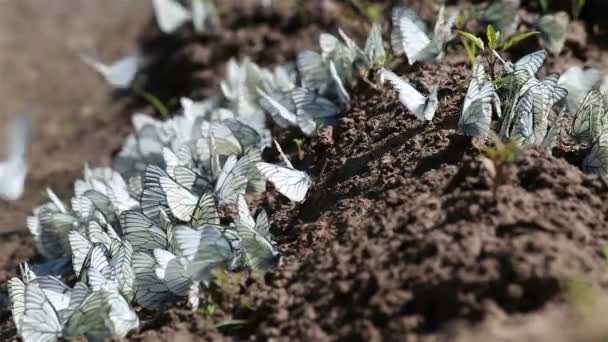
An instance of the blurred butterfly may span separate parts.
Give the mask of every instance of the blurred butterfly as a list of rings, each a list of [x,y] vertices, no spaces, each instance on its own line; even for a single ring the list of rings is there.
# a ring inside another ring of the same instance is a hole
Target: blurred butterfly
[[[426,62],[438,60],[442,58],[444,45],[451,37],[453,28],[458,14],[455,14],[446,19],[444,6],[442,6],[439,12],[437,21],[432,36],[427,33],[426,25],[417,15],[413,10],[403,7],[396,7],[392,13],[392,21],[393,29],[391,35],[391,43],[393,51],[396,55],[400,55],[405,54],[410,65],[418,61],[422,62]]]
[[[560,77],[558,83],[562,87],[568,91],[567,101],[568,109],[572,114],[576,112],[591,89],[598,85],[602,79],[602,74],[599,70],[592,68],[585,69],[578,64],[567,69]]]
[[[543,140],[541,146],[548,154],[552,154],[552,150],[557,143],[559,138],[560,131],[562,124],[564,114],[566,107],[564,104],[560,109],[555,117],[547,134]]]
[[[94,58],[83,54],[79,57],[84,61],[83,62],[95,69],[111,86],[118,89],[129,88],[134,80],[138,70],[141,60],[139,55],[135,54],[126,56],[111,64],[105,64]]]
[[[562,51],[566,40],[566,36],[569,23],[569,15],[565,12],[561,11],[553,14],[548,14],[541,17],[536,25],[537,29],[541,32],[541,39],[548,50],[557,55]]]
[[[227,233],[233,229],[227,230],[221,226],[213,225],[205,225],[196,230],[192,229],[186,226],[180,226],[176,227],[175,234],[176,247],[179,255],[185,259],[185,270],[190,277],[195,282],[203,282],[208,284],[212,277],[212,271],[218,267],[225,269],[230,270],[237,256],[235,252],[235,247],[230,237]]]
[[[488,78],[483,65],[477,64],[473,72],[473,76],[471,80],[468,88],[458,126],[468,136],[483,136],[489,133],[492,115],[492,103],[495,97],[494,85]]]
[[[364,52],[370,62],[372,67],[382,67],[386,61],[386,51],[384,46],[384,42],[382,36],[382,30],[380,24],[374,23],[368,34],[364,49]]]
[[[21,115],[16,120],[11,129],[7,134],[9,138],[7,142],[8,149],[7,154],[7,159],[0,161],[0,199],[13,201],[19,199],[22,195],[24,191],[25,182],[29,166],[29,146],[31,142],[32,132],[32,123],[30,118],[25,115]]]
[[[156,19],[159,27],[163,33],[170,34],[174,32],[179,28],[188,22],[192,21],[194,27],[196,32],[204,32],[206,24],[214,28],[219,26],[219,18],[217,10],[211,0],[190,0],[190,8],[184,7],[178,0],[154,0],[153,2]]]
[[[517,14],[520,7],[520,0],[495,0],[481,12],[479,20],[484,26],[491,25],[499,32],[501,32],[503,36],[507,37],[512,35],[516,31],[518,23],[518,18]]]
[[[438,86],[433,87],[429,96],[425,97],[419,92],[408,82],[402,79],[391,71],[383,68],[379,71],[380,83],[387,81],[394,87],[396,88],[399,94],[399,101],[420,121],[432,121],[439,104],[438,95]]]
[[[291,163],[276,140],[274,142],[276,147],[285,166],[283,166],[262,162],[257,163],[256,165],[262,176],[272,183],[277,190],[292,201],[297,202],[303,202],[309,189],[312,184],[312,180],[308,174],[302,171],[296,170]]]
[[[317,131],[320,120],[325,124],[329,124],[331,120],[340,114],[340,108],[328,99],[312,91],[302,88],[296,88],[290,93],[294,102],[296,110],[296,117],[298,125],[304,134],[308,136],[314,135]]]
[[[239,196],[238,205],[239,219],[236,228],[238,234],[241,240],[241,247],[245,254],[249,267],[255,271],[265,271],[273,269],[279,264],[280,258],[280,253],[271,242],[270,226],[266,212],[262,210],[254,221],[244,196]]]

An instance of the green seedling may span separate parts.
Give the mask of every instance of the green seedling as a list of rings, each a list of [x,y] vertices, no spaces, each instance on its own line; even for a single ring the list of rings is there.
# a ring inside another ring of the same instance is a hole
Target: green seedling
[[[131,90],[137,95],[141,97],[154,107],[156,111],[160,114],[162,118],[166,120],[170,117],[170,113],[167,107],[163,103],[162,101],[152,94],[148,92],[137,82],[133,82],[131,85]]]
[[[470,63],[473,67],[477,62],[477,56],[480,52],[488,66],[491,78],[494,82],[496,78],[495,68],[497,59],[496,51],[503,50],[507,50],[518,44],[529,37],[539,34],[539,32],[535,31],[525,32],[514,35],[505,40],[499,31],[496,31],[492,25],[488,25],[486,29],[486,44],[482,38],[478,37],[471,33],[460,30],[456,30],[461,36]]]
[[[481,161],[483,165],[488,171],[493,179],[494,183],[493,189],[494,195],[496,198],[498,188],[506,183],[508,179],[509,173],[508,165],[512,162],[517,159],[521,152],[521,146],[519,140],[515,138],[511,138],[508,142],[503,143],[499,137],[493,134],[494,145],[491,147],[486,147],[484,150],[484,156],[481,157]]]
[[[305,142],[305,140],[301,138],[294,138],[293,141],[296,145],[298,150],[298,154],[299,160],[303,160],[304,159],[304,155],[303,146]]]
[[[575,20],[579,20],[578,19],[583,9],[586,4],[586,0],[572,0],[573,12],[573,16]]]

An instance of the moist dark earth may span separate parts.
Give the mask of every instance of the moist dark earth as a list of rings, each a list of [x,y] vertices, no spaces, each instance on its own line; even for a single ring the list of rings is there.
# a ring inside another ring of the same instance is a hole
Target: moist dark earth
[[[142,328],[126,338],[135,341],[179,341],[232,339],[410,341],[550,341],[595,340],[608,336],[603,320],[608,306],[602,292],[606,282],[606,262],[602,251],[608,240],[608,184],[605,178],[584,175],[578,168],[585,154],[567,136],[571,115],[565,121],[559,143],[551,155],[536,149],[523,150],[514,162],[505,163],[501,180],[493,176],[481,159],[492,141],[465,138],[456,128],[470,70],[457,38],[448,48],[446,59],[439,65],[411,66],[399,58],[390,66],[424,92],[439,83],[441,104],[432,124],[421,124],[402,107],[391,89],[374,89],[363,81],[354,86],[351,106],[337,123],[305,143],[301,160],[293,139],[298,133],[274,130],[298,168],[305,169],[317,180],[306,202],[297,206],[273,194],[256,200],[269,211],[284,259],[280,268],[271,273],[233,276],[227,286],[213,288],[203,302],[213,303],[217,312],[191,312],[183,304],[158,312],[141,312]],[[148,63],[144,71],[148,89],[170,105],[180,96],[199,98],[216,93],[228,58],[248,56],[265,66],[292,60],[301,49],[316,47],[319,33],[342,27],[362,40],[366,21],[349,1],[308,1],[296,10],[284,4],[267,10],[239,1],[221,2],[225,25],[220,32],[196,36],[186,27],[174,36],[163,36],[156,28],[147,5],[135,10],[115,3],[117,13],[133,13],[106,23],[95,16],[93,5],[78,5],[97,44],[113,57],[137,47],[146,53]],[[24,200],[16,203],[0,203],[2,228],[1,282],[15,274],[17,263],[37,257],[25,225],[25,215],[44,200],[44,187],[51,186],[66,200],[85,160],[97,165],[107,164],[130,128],[128,122],[133,110],[153,110],[131,94],[115,97],[93,74],[82,83],[91,85],[84,91],[67,79],[44,85],[28,83],[26,63],[11,75],[23,89],[33,88],[40,104],[52,109],[38,125],[32,153],[33,166]],[[595,13],[604,9],[602,1],[589,1],[580,21],[574,22],[563,54],[549,57],[545,72],[560,71],[575,63],[601,67],[605,61],[605,27]],[[41,23],[61,21],[62,15],[42,12],[28,1],[1,3],[16,15],[34,15]],[[392,4],[408,3],[432,22],[434,12],[427,1],[384,1],[387,19]],[[579,306],[572,289],[574,283],[589,287],[596,305]],[[14,331],[3,293],[2,339],[14,339]],[[1,109],[15,111],[21,91],[14,90],[1,94],[10,104]],[[534,39],[513,51],[513,59],[539,48]],[[1,36],[34,40],[40,37],[15,29]],[[68,53],[56,47],[55,63],[67,63]],[[526,2],[525,19],[539,12],[533,2]],[[50,90],[65,83],[65,99]],[[2,54],[3,68],[10,68],[13,56]],[[12,50],[16,57],[35,53],[25,48]],[[66,65],[86,72],[75,60]],[[569,10],[568,0],[553,4]],[[267,150],[265,155],[273,159],[277,151]],[[71,1],[55,8],[58,14]],[[64,29],[78,30],[80,23]],[[66,34],[58,32],[57,42]],[[35,60],[42,67],[47,61]],[[52,48],[42,45],[38,51]]]

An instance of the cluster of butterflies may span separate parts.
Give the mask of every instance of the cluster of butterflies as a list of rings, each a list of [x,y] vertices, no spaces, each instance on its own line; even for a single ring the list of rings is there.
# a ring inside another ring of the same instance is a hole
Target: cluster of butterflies
[[[431,121],[438,106],[437,86],[425,97],[405,80],[383,67],[387,57],[380,25],[373,25],[362,49],[340,29],[338,37],[325,33],[320,36],[320,52],[308,50],[299,54],[295,62],[270,69],[260,67],[247,58],[240,62],[228,61],[226,78],[221,84],[220,95],[201,101],[181,98],[182,113],[164,122],[144,114],[135,114],[132,118],[134,129],[115,158],[112,168],[85,168],[83,178],[75,181],[74,194],[68,207],[49,189],[50,202],[36,209],[27,222],[39,252],[48,262],[23,269],[21,279],[13,278],[9,283],[9,295],[15,323],[24,341],[50,341],[69,336],[85,336],[95,339],[111,336],[123,336],[140,325],[132,304],[157,310],[185,296],[193,309],[199,305],[199,295],[217,272],[264,271],[274,269],[280,262],[280,254],[274,243],[267,214],[262,210],[254,217],[246,201],[248,194],[265,192],[269,181],[280,194],[295,202],[303,202],[313,182],[308,174],[295,168],[275,140],[274,145],[280,157],[280,164],[262,162],[261,151],[274,143],[267,124],[267,113],[279,127],[296,127],[308,136],[316,134],[318,127],[330,123],[351,104],[350,90],[360,72],[376,68],[381,82],[387,81],[395,87],[404,106],[421,121]],[[545,57],[540,51],[504,68],[510,71],[514,105],[505,117],[508,135],[523,137],[531,145],[554,139],[562,111],[555,115],[552,110],[566,96],[554,75],[539,81],[534,77]],[[439,61],[442,57],[444,46],[451,38],[456,15],[446,15],[442,6],[433,33],[428,33],[424,24],[411,9],[400,7],[393,9],[391,43],[395,55],[404,55],[410,63]],[[482,67],[476,67],[459,125],[466,135],[482,135],[490,130],[493,108],[500,117],[501,99]],[[214,11],[208,1],[154,0],[160,28],[168,34],[190,20],[198,30],[202,22],[212,26]],[[87,56],[83,60],[93,67],[115,88],[131,88],[142,59],[134,54],[109,66]],[[75,286],[68,286],[58,275],[71,271],[77,276]]]
[[[579,66],[570,67],[564,74],[550,73],[541,80],[536,77],[544,62],[547,54],[542,50],[523,57],[515,63],[504,62],[503,86],[499,89],[486,73],[483,64],[477,64],[473,71],[462,109],[458,125],[465,135],[473,137],[487,135],[491,130],[493,112],[500,119],[500,136],[506,138],[515,138],[524,146],[539,146],[550,153],[558,140],[564,115],[567,111],[574,114],[573,124],[569,132],[577,142],[590,147],[589,154],[585,157],[582,167],[583,171],[591,174],[608,175],[608,116],[606,104],[608,89],[608,83],[599,71],[594,69],[584,69]],[[504,116],[503,108],[507,109]]]

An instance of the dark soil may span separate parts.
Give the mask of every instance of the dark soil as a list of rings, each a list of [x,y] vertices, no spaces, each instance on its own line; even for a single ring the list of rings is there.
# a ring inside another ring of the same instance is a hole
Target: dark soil
[[[424,91],[439,83],[441,104],[432,125],[421,124],[401,106],[392,90],[376,90],[361,82],[354,90],[352,106],[336,124],[305,144],[304,159],[298,162],[291,133],[283,133],[281,140],[299,167],[306,167],[317,180],[308,200],[300,205],[289,204],[285,199],[270,195],[259,200],[270,211],[274,231],[280,235],[280,248],[285,256],[282,266],[273,273],[231,277],[234,283],[228,288],[212,290],[207,299],[218,307],[214,315],[190,311],[181,305],[158,313],[143,314],[143,327],[128,338],[139,341],[179,341],[228,339],[329,340],[565,341],[581,340],[581,333],[598,332],[579,322],[577,312],[570,308],[566,287],[571,281],[582,279],[598,286],[605,283],[605,260],[601,250],[608,241],[608,228],[605,215],[608,209],[608,184],[604,178],[583,175],[579,167],[584,154],[566,138],[566,127],[553,157],[537,149],[524,150],[515,162],[505,165],[503,179],[494,179],[481,161],[487,141],[468,139],[455,130],[469,75],[463,51],[454,44],[443,64],[409,67],[398,61],[394,68]],[[308,17],[280,9],[269,12],[238,5],[240,1],[223,2],[226,31],[197,37],[185,29],[173,38],[159,35],[150,22],[139,41],[150,56],[148,88],[166,101],[188,94],[196,98],[216,94],[227,58],[247,55],[265,66],[291,60],[299,50],[316,46],[319,32],[341,25],[358,36],[363,25],[352,25],[357,14],[341,1],[307,1]],[[597,32],[579,23],[590,39],[582,45],[579,35],[571,38],[563,55],[550,61],[548,71],[562,71],[571,63],[601,64],[604,54]],[[25,228],[2,234],[3,247],[25,244],[25,248],[10,247],[11,256],[0,260],[3,279],[14,273],[16,263],[34,254]],[[70,185],[79,174],[78,167],[60,177],[34,172],[29,192],[38,192],[46,186],[61,183],[60,192],[68,198]],[[124,129],[128,111],[143,104],[128,96],[107,124]],[[110,136],[115,150],[123,137],[104,129],[86,138],[97,144]],[[36,193],[17,205],[21,216],[45,197]],[[11,324],[5,311],[1,330],[9,337]],[[103,151],[89,158],[109,158],[111,150],[104,146]],[[22,218],[9,216],[13,226],[24,227]],[[422,11],[431,13],[422,2],[411,1]],[[71,157],[82,163],[83,156]]]

